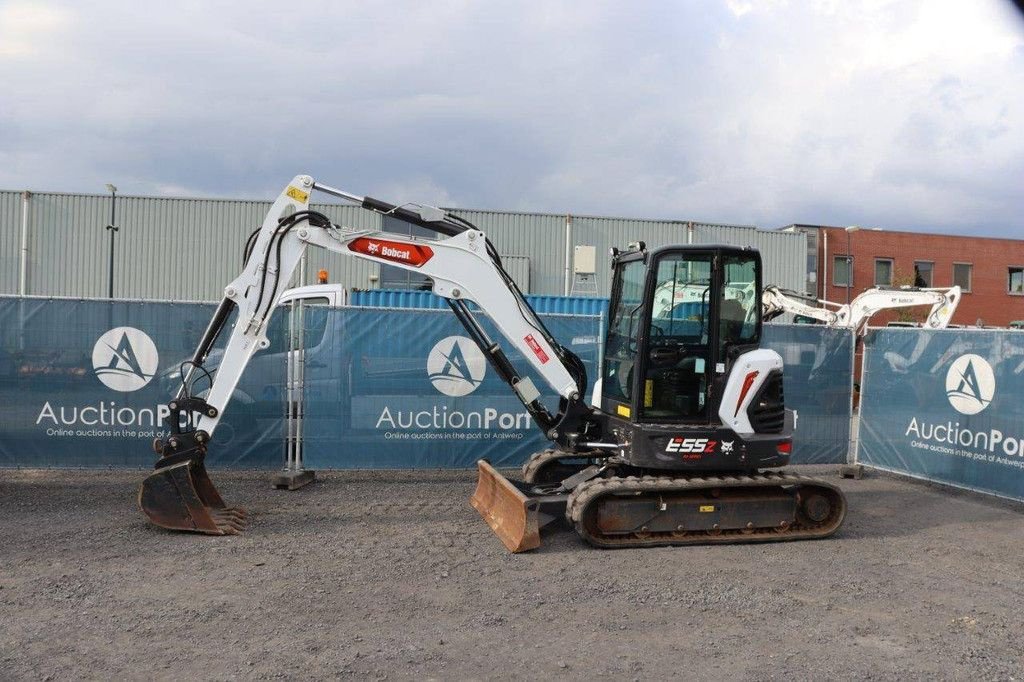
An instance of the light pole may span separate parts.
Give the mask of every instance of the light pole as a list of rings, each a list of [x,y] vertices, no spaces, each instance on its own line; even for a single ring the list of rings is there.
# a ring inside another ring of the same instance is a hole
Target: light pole
[[[846,302],[848,306],[851,300],[851,291],[853,276],[852,263],[853,265],[853,258],[851,252],[851,234],[862,229],[858,226],[849,226],[843,229],[845,229],[847,236],[847,246],[846,253],[847,271]]]
[[[115,226],[116,193],[117,189],[113,184],[107,183],[106,188],[111,194],[111,212],[110,223],[106,228],[110,233],[109,271],[108,286],[108,297],[112,299],[114,296],[113,282],[114,272],[114,250],[115,246],[114,239],[114,234],[119,228]]]

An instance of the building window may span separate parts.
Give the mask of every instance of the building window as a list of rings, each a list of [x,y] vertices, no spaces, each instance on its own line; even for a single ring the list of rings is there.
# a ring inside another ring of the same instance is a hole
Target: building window
[[[916,287],[929,288],[933,286],[933,275],[934,263],[925,261],[915,261],[914,268],[915,277],[914,286]]]
[[[960,287],[963,292],[971,292],[973,268],[972,264],[966,263],[953,263],[953,284]]]
[[[887,259],[877,258],[875,261],[875,271],[874,284],[877,286],[892,286],[893,272],[893,259]]]
[[[834,256],[833,273],[833,284],[837,286],[847,287],[852,285],[849,275],[849,265],[848,256]]]
[[[1008,273],[1008,292],[1012,294],[1024,294],[1024,267],[1010,267]]]

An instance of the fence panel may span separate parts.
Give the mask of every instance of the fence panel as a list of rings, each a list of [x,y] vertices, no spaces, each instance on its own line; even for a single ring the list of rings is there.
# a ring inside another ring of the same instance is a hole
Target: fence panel
[[[516,465],[547,444],[509,388],[497,378],[455,318],[448,311],[310,307],[306,309],[306,464],[315,468],[467,467],[483,456],[500,465]],[[149,442],[164,431],[162,408],[177,388],[179,364],[189,358],[214,308],[204,304],[0,297],[0,398],[7,406],[0,436],[0,466],[53,467],[147,467],[154,461]],[[850,334],[811,326],[765,325],[765,342],[785,358],[787,404],[800,413],[793,463],[843,462],[848,439]],[[213,466],[277,467],[282,461],[286,345],[285,315],[278,312],[270,325],[271,347],[254,356],[215,435],[208,462]],[[542,315],[554,335],[583,359],[591,384],[597,375],[602,320],[599,316]],[[532,377],[550,407],[558,406],[554,395],[537,376]],[[207,364],[214,372],[222,353],[215,348]],[[524,357],[512,354],[517,368],[529,366]],[[497,340],[498,332],[481,316],[488,333]]]
[[[0,400],[6,406],[0,440],[0,465],[42,467],[149,467],[156,459],[150,445],[153,439],[164,432],[165,404],[177,389],[180,363],[189,359],[213,312],[213,305],[171,303],[25,298],[0,298]],[[216,433],[208,461],[213,465],[257,467],[276,465],[282,461],[282,431],[284,372],[283,357],[266,351],[254,358]],[[283,330],[284,316],[277,312],[272,327]],[[213,351],[209,365],[213,369],[219,360],[220,350]],[[201,393],[208,382],[200,379],[194,388]]]
[[[858,461],[865,465],[1020,500],[1024,498],[1024,402],[1024,333],[1014,331],[966,330],[891,330],[873,331],[866,340],[865,366],[861,398],[861,420]]]
[[[453,315],[446,311],[351,308],[330,311],[328,327],[339,335],[335,343],[320,355],[314,350],[307,351],[307,366],[331,365],[339,370],[337,379],[325,378],[319,387],[313,383],[312,370],[307,371],[305,442],[306,466],[314,468],[472,467],[478,458],[487,458],[499,466],[516,466],[547,444],[520,402],[496,374]],[[542,317],[554,336],[583,359],[590,379],[596,375],[601,317],[586,316],[547,316]],[[531,376],[549,410],[557,408],[557,397],[537,375]],[[517,368],[528,368],[526,359],[514,350],[509,358]],[[502,338],[484,316],[478,316],[492,339]]]
[[[763,336],[764,346],[778,352],[784,360],[784,388],[787,407],[797,411],[798,419],[793,441],[793,464],[846,463],[850,437],[850,414],[853,367],[853,334],[849,330],[813,325],[765,324]]]

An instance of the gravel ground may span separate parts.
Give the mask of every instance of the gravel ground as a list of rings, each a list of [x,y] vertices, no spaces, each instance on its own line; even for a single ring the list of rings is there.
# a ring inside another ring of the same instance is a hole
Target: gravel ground
[[[1023,507],[879,475],[841,482],[851,504],[845,527],[831,540],[777,544],[604,551],[588,548],[567,528],[547,533],[540,551],[510,556],[468,504],[475,474],[463,471],[335,472],[296,492],[270,490],[267,472],[214,472],[224,497],[251,510],[252,524],[242,536],[218,538],[162,531],[146,525],[133,500],[142,472],[7,471],[0,473],[0,679],[218,679],[247,678],[466,679],[473,678],[742,679],[917,678],[1024,679]],[[812,472],[838,482],[837,469],[814,467]]]

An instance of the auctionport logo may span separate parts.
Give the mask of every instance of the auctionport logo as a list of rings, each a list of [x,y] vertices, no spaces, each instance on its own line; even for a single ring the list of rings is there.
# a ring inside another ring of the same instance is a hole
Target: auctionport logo
[[[428,355],[427,364],[428,376],[434,387],[441,393],[449,396],[458,397],[468,395],[474,391],[484,379],[486,368],[486,360],[482,352],[472,340],[463,336],[449,336],[436,343]]]
[[[995,381],[993,369],[984,358],[975,354],[965,354],[956,359],[951,365],[946,375],[946,395],[952,407],[962,414],[971,415],[979,413],[991,403],[995,392]]]
[[[141,330],[131,327],[118,327],[108,331],[99,338],[93,348],[92,359],[94,371],[98,379],[109,388],[117,391],[128,392],[139,390],[149,383],[158,369],[159,359],[157,349],[150,337]]]

